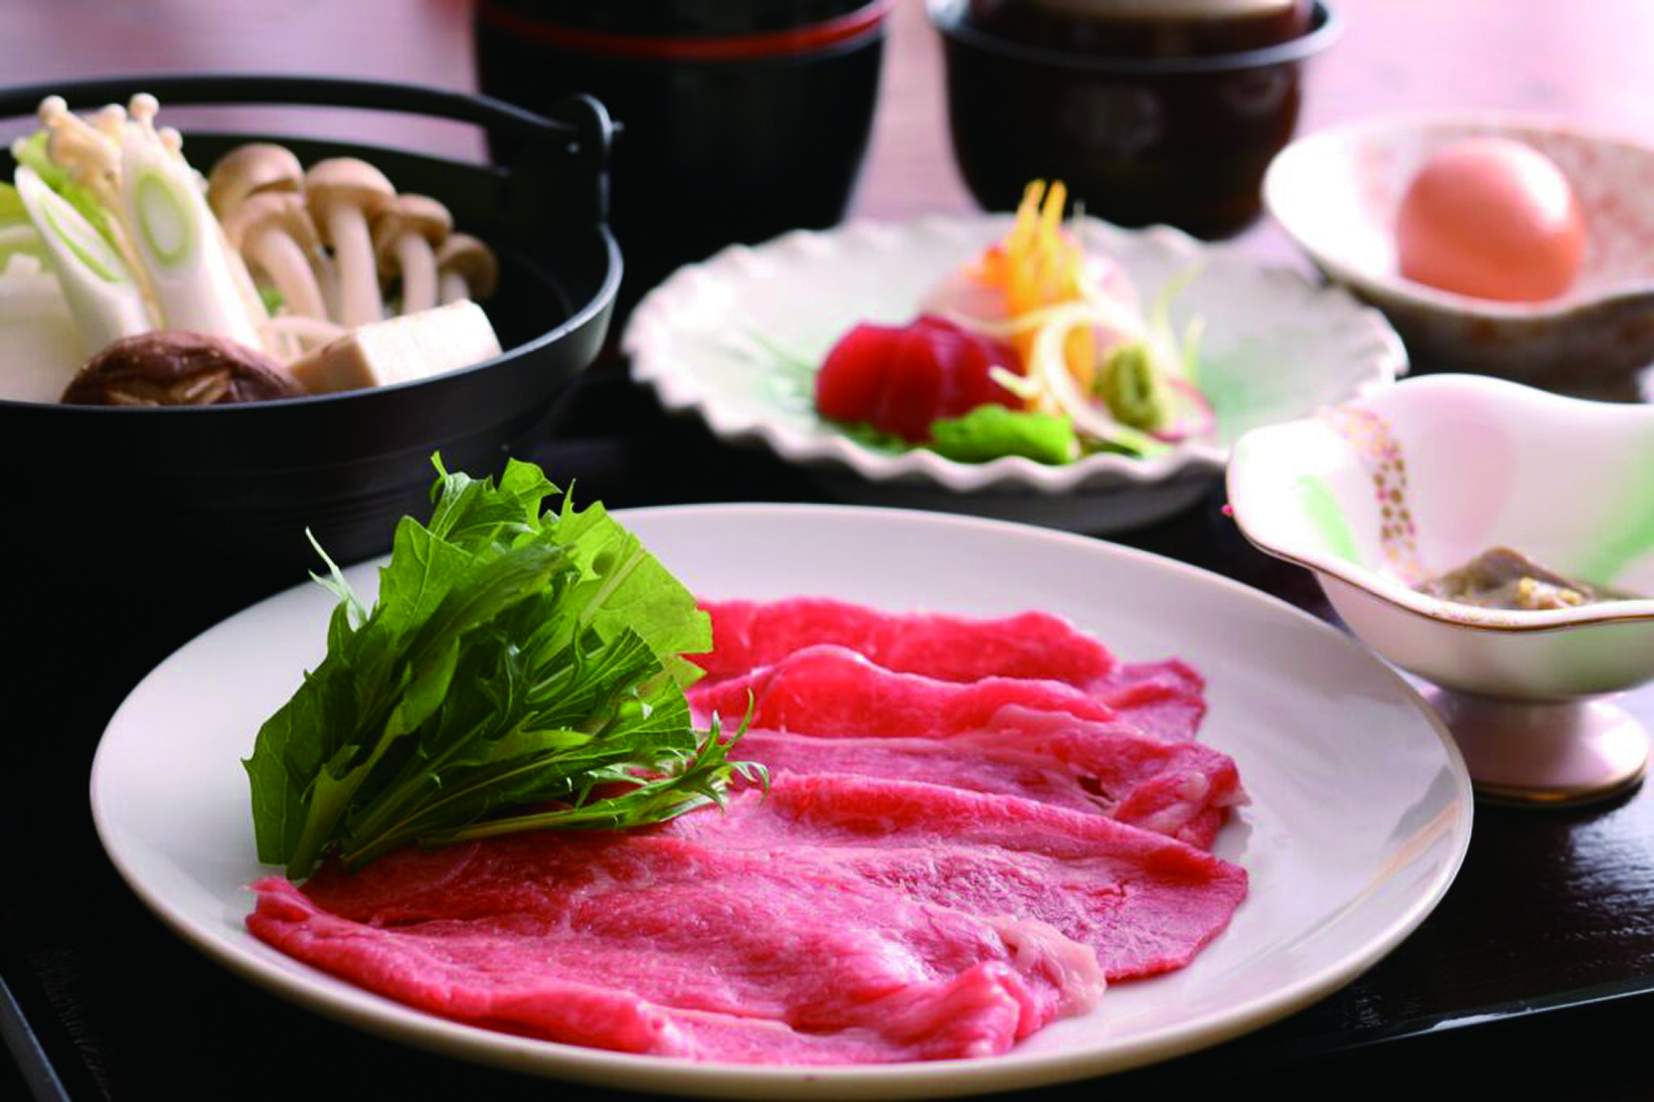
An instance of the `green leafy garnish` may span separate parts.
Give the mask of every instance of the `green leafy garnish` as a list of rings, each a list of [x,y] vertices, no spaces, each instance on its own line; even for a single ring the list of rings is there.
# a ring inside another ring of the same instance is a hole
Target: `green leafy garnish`
[[[835,421],[829,422],[851,439],[869,449],[893,454],[907,451],[916,446],[897,434],[883,431],[866,422],[844,422]]]
[[[700,672],[682,656],[711,649],[710,624],[688,591],[598,504],[578,511],[566,494],[560,509],[540,514],[541,500],[558,492],[537,467],[513,460],[497,483],[444,472],[439,461],[430,523],[402,518],[373,608],[365,609],[335,565],[321,582],[340,598],[328,628],[328,656],[260,730],[253,756],[247,760],[259,857],[301,879],[329,855],[354,868],[405,842],[438,843],[522,830],[575,827],[621,829],[662,821],[720,799],[732,771],[757,776],[758,767],[725,758],[732,740],[694,730],[682,688]]]
[[[1043,463],[1059,465],[1072,461],[1079,453],[1078,442],[1071,423],[1065,418],[1041,412],[1014,410],[1005,406],[990,403],[976,407],[960,417],[933,421],[930,427],[931,441],[928,446],[948,458],[963,462],[983,462],[1003,456],[1021,455]]]

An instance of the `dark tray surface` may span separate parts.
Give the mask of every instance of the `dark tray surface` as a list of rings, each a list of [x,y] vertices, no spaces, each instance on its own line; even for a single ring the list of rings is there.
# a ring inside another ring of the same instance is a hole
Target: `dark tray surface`
[[[256,597],[227,586],[194,593],[184,569],[164,583],[177,603],[211,616],[171,624],[150,619],[127,633],[77,624],[47,628],[37,652],[59,647],[55,678],[36,674],[17,682],[33,705],[19,712],[53,717],[14,736],[12,768],[29,795],[0,803],[0,825],[10,826],[17,889],[0,894],[0,1026],[17,1066],[0,1068],[0,1095],[18,1074],[42,1097],[276,1097],[299,1089],[329,1097],[393,1093],[424,1097],[452,1089],[504,1099],[544,1097],[544,1082],[422,1053],[334,1024],[264,993],[209,962],[163,927],[123,885],[103,855],[87,813],[86,784],[98,733],[120,698],[157,661],[201,629]],[[1549,1085],[1571,1097],[1648,1097],[1640,1025],[1654,1007],[1654,796],[1646,787],[1607,805],[1534,812],[1479,804],[1471,851],[1448,898],[1408,941],[1346,989],[1283,1022],[1206,1052],[1113,1078],[1109,1086],[1138,1089],[1323,1083],[1357,1095],[1453,1084],[1528,1095]],[[825,501],[808,477],[761,452],[723,448],[695,423],[668,420],[609,363],[592,371],[571,396],[552,438],[532,455],[557,480],[616,507],[712,500]],[[1329,618],[1330,611],[1307,573],[1262,556],[1244,542],[1224,514],[1216,481],[1199,507],[1120,541],[1232,576]],[[1654,691],[1642,690],[1623,702],[1654,725]],[[561,1098],[622,1096],[577,1086],[557,1089]],[[1028,1093],[1052,1098],[1094,1085]]]

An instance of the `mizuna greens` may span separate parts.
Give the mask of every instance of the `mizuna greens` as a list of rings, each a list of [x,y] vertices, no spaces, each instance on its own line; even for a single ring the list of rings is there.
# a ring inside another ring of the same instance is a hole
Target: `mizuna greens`
[[[682,656],[711,649],[710,624],[690,593],[598,504],[578,511],[566,494],[559,509],[540,512],[543,499],[558,492],[537,467],[513,460],[497,483],[444,471],[438,459],[430,523],[403,517],[371,611],[361,604],[336,566],[321,582],[340,597],[328,628],[328,654],[289,701],[262,725],[248,769],[259,858],[300,879],[330,855],[355,868],[400,844],[449,842],[523,830],[570,827],[620,829],[658,822],[718,800],[732,771],[759,768],[729,761],[719,731],[696,732],[682,689],[700,672]]]

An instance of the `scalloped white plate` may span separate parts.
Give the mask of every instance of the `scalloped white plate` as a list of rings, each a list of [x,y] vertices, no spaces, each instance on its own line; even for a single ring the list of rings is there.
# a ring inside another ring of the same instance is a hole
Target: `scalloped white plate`
[[[1209,676],[1203,740],[1235,757],[1252,800],[1219,835],[1215,853],[1248,869],[1251,892],[1228,927],[1181,972],[1112,986],[1092,1013],[1053,1023],[1000,1057],[871,1066],[791,1067],[701,1063],[580,1048],[461,1025],[382,999],[294,960],[250,936],[243,923],[254,899],[244,886],[264,872],[256,858],[242,757],[250,753],[257,728],[322,656],[332,599],[319,585],[298,587],[250,608],[187,644],[140,683],[113,718],[98,748],[90,784],[93,814],[104,848],[132,888],[180,937],[234,972],[320,1014],[424,1048],[539,1075],[617,1088],[722,1098],[875,1100],[967,1095],[1078,1080],[1194,1051],[1272,1022],[1340,988],[1400,943],[1440,901],[1459,868],[1471,836],[1473,809],[1464,763],[1436,718],[1398,676],[1347,635],[1254,589],[1157,556],[1078,536],[958,516],[840,507],[724,505],[648,509],[617,514],[684,582],[707,597],[769,599],[816,592],[893,609],[920,607],[988,617],[1032,608],[1057,609],[1131,661],[1179,655]],[[364,599],[376,592],[375,563],[347,572]]]
[[[862,446],[816,417],[809,376],[781,365],[776,355],[818,364],[841,335],[859,322],[904,323],[933,284],[1001,237],[1011,225],[1011,215],[927,216],[907,223],[855,222],[829,232],[797,231],[757,247],[736,246],[679,271],[641,300],[622,337],[635,379],[652,387],[668,411],[697,414],[725,441],[767,445],[786,460],[809,465],[837,497],[864,503],[947,509],[1095,532],[1115,531],[1150,522],[1193,503],[1223,467],[1233,441],[1250,429],[1299,418],[1390,383],[1407,369],[1402,345],[1381,315],[1339,289],[1316,286],[1294,271],[1266,267],[1224,246],[1208,246],[1166,226],[1130,232],[1087,218],[1079,230],[1087,250],[1118,259],[1146,303],[1169,281],[1193,270],[1197,273],[1171,306],[1178,330],[1192,317],[1202,318],[1201,380],[1219,415],[1216,433],[1149,460],[1098,454],[1061,467],[1012,456],[977,465],[954,462],[924,448],[893,455]]]

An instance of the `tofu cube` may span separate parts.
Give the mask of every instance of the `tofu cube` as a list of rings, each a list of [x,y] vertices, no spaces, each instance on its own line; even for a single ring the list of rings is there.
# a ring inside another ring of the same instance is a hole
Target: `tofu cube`
[[[310,393],[328,393],[399,384],[430,377],[469,366],[501,354],[501,346],[483,310],[471,300],[461,300],[443,306],[359,326],[346,335],[291,362],[287,369]]]

